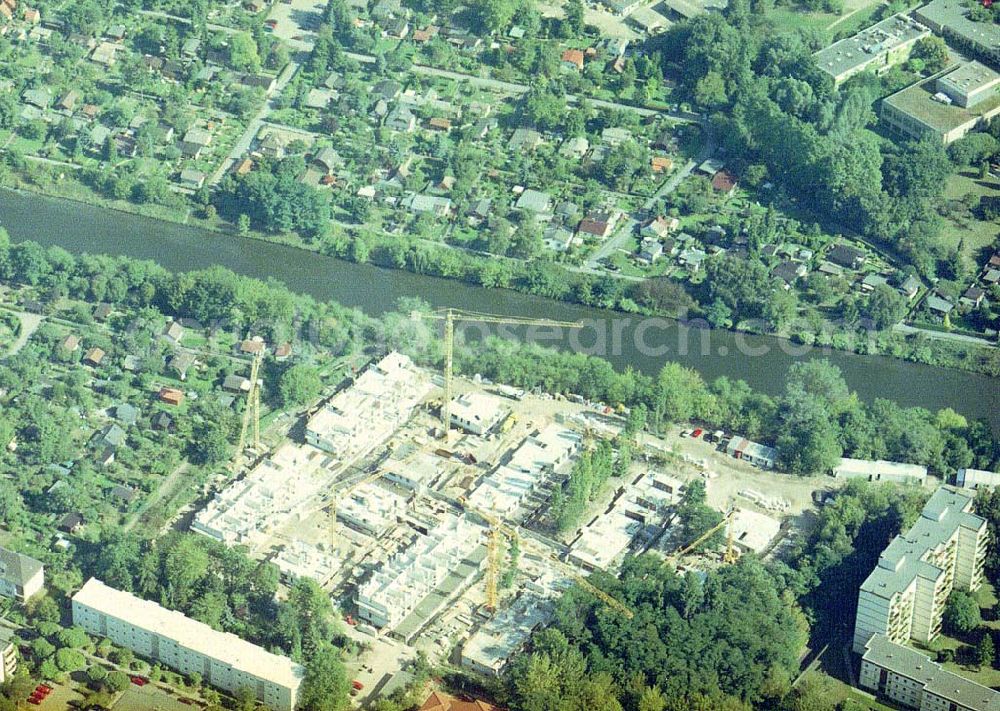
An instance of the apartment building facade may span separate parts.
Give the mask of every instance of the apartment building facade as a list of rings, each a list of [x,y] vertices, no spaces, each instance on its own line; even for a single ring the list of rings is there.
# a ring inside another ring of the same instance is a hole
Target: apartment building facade
[[[0,626],[0,683],[3,683],[12,677],[17,668],[17,653],[15,643],[15,638],[12,630],[6,627]]]
[[[180,613],[110,587],[92,577],[72,599],[72,622],[92,634],[107,638],[116,644],[186,675],[195,672],[201,674],[206,683],[229,692],[242,688],[253,689],[259,701],[275,711],[294,711],[305,668],[285,657],[271,653],[234,635],[217,631]]]
[[[926,711],[1000,711],[1000,693],[946,670],[916,650],[893,643],[885,635],[875,635],[868,642],[861,662],[859,686],[904,707]]]
[[[987,527],[985,519],[973,514],[974,494],[942,486],[930,498],[918,519],[909,530],[893,539],[880,556],[878,564],[862,585],[859,594],[853,649],[863,655],[870,640],[876,635],[884,635],[891,643],[902,644],[910,638],[927,644],[939,634],[945,602],[953,589],[974,590],[981,585],[987,542]]]

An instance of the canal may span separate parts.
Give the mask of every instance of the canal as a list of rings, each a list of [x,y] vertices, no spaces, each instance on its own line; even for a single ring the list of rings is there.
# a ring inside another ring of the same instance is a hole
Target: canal
[[[31,239],[45,245],[58,245],[72,252],[119,254],[156,261],[172,271],[187,271],[218,264],[244,275],[260,278],[275,277],[292,289],[320,300],[333,300],[376,316],[395,307],[401,297],[418,297],[437,307],[457,307],[473,311],[586,322],[581,332],[535,330],[532,336],[551,346],[581,349],[607,358],[618,368],[630,367],[652,375],[669,359],[697,369],[708,381],[722,375],[745,380],[753,387],[773,395],[781,391],[788,367],[800,358],[826,357],[839,366],[850,387],[866,400],[885,397],[906,406],[923,406],[933,411],[948,406],[969,417],[986,417],[1000,430],[1000,379],[877,356],[860,356],[838,351],[800,348],[780,339],[690,328],[674,322],[598,310],[504,290],[484,289],[452,281],[346,262],[280,245],[223,235],[77,203],[23,193],[0,191],[0,222],[15,241]]]

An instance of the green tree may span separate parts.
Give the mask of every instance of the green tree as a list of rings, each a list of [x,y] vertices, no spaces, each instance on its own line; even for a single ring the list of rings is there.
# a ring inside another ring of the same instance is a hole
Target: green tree
[[[128,676],[124,671],[114,670],[108,674],[105,682],[105,686],[110,693],[120,693],[129,687],[130,681]]]
[[[981,626],[982,620],[979,605],[974,598],[968,592],[961,590],[955,590],[949,596],[943,614],[942,620],[944,627],[951,633],[966,634]]]
[[[240,32],[229,36],[229,62],[231,67],[239,71],[255,72],[259,71],[261,63],[257,45],[250,33]]]
[[[348,707],[349,702],[350,682],[345,668],[340,659],[339,651],[331,645],[325,644],[315,651],[307,662],[300,699],[300,707],[305,711],[340,711]]]
[[[996,656],[995,647],[990,630],[984,630],[975,648],[976,663],[980,667],[992,667]]]
[[[296,364],[287,369],[281,376],[279,382],[279,395],[283,406],[293,406],[305,404],[315,399],[320,394],[322,383],[318,369],[313,366],[302,364]]]
[[[908,303],[905,297],[896,290],[886,284],[877,285],[869,298],[868,313],[879,330],[885,330],[902,320],[906,313]]]
[[[56,664],[60,670],[67,672],[71,672],[80,670],[86,667],[86,659],[79,651],[68,648],[61,648],[56,651],[55,658]]]

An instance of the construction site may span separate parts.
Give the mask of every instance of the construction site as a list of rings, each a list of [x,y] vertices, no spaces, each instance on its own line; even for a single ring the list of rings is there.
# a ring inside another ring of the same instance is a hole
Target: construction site
[[[812,492],[831,481],[796,481],[789,501],[789,478],[728,454],[724,446],[672,431],[660,438],[641,433],[628,474],[608,480],[575,531],[559,535],[539,524],[555,490],[564,485],[576,460],[599,440],[613,441],[626,424],[627,411],[573,397],[523,392],[479,378],[463,379],[452,376],[450,330],[461,312],[444,313],[446,353],[443,374],[419,367],[396,351],[372,360],[309,411],[303,422],[272,451],[261,451],[253,404],[260,377],[256,361],[237,456],[227,480],[193,518],[190,529],[228,545],[243,545],[256,557],[275,562],[286,585],[301,577],[313,578],[329,594],[347,623],[348,633],[369,649],[352,671],[370,695],[378,691],[417,650],[480,674],[497,675],[549,617],[560,592],[577,584],[621,614],[631,616],[631,609],[585,580],[593,570],[615,571],[629,553],[651,552],[688,567],[723,565],[747,551],[768,556],[783,536],[805,524]],[[705,481],[709,504],[724,513],[721,523],[696,541],[682,541],[676,526],[676,508],[691,480]],[[707,537],[721,534],[726,538],[725,551],[690,555]]]

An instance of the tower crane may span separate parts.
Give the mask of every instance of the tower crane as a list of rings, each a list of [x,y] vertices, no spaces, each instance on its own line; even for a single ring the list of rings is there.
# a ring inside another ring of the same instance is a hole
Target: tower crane
[[[726,548],[723,554],[723,562],[727,564],[734,563],[739,557],[734,544],[731,522],[738,510],[734,505],[725,513],[721,521],[696,538],[696,539],[668,557],[668,561],[675,561],[690,553],[724,527],[727,527],[727,537]]]
[[[459,499],[459,503],[466,509],[475,513],[486,521],[490,527],[488,546],[486,581],[486,607],[491,611],[496,611],[498,596],[497,590],[499,578],[499,549],[501,537],[529,544],[527,548],[531,549],[533,553],[546,559],[562,569],[579,586],[628,619],[632,619],[635,615],[630,608],[606,592],[597,587],[546,549],[536,545],[532,539],[521,537],[516,527],[504,521],[495,514],[486,512],[471,505],[464,499]]]
[[[447,438],[450,431],[450,414],[453,380],[454,330],[456,320],[475,322],[517,325],[533,325],[557,327],[582,328],[584,324],[579,321],[571,322],[540,318],[512,317],[480,313],[451,308],[427,313],[415,311],[410,314],[414,320],[435,320],[444,322],[444,395],[441,412],[443,438]]]
[[[259,352],[254,355],[251,366],[250,379],[250,388],[247,394],[247,400],[243,415],[238,443],[231,464],[231,470],[236,471],[247,443],[247,435],[250,428],[252,418],[253,452],[260,451],[260,370],[263,354]]]

